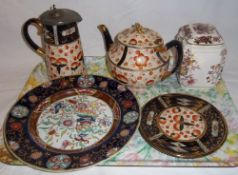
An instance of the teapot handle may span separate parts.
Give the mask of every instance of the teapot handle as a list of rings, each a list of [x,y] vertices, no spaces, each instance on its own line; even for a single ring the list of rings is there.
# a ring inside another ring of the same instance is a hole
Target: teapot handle
[[[166,76],[162,78],[164,79],[167,78],[169,76],[174,73],[178,70],[179,70],[181,63],[182,65],[183,57],[183,48],[181,42],[177,40],[173,40],[169,42],[166,45],[167,50],[171,49],[171,48],[175,47],[177,52],[176,60],[174,61],[176,61],[175,65],[171,71],[169,71],[169,73],[165,75]],[[178,80],[178,77],[177,78]]]
[[[28,31],[30,25],[34,25],[38,30],[38,33],[42,33],[43,31],[43,25],[39,19],[35,18],[30,18],[32,19],[27,20],[24,24],[22,28],[22,33],[23,37],[27,43],[35,52],[41,56],[44,56],[45,54],[45,53],[44,49],[38,46],[31,38]]]

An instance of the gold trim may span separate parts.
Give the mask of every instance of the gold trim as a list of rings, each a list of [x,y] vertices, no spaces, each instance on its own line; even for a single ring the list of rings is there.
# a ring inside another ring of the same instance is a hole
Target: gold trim
[[[134,26],[135,28],[135,29],[138,33],[143,34],[144,32],[143,30],[143,26],[141,24],[137,22],[137,24],[136,22]]]
[[[38,35],[42,35],[43,33],[43,25],[40,19],[35,19],[33,23],[32,23],[37,29],[37,33]],[[45,56],[45,50],[43,48],[39,47],[36,51],[37,54],[43,57]]]
[[[43,25],[40,19],[35,19],[33,23],[32,24],[38,29],[37,34],[39,35],[43,34]]]
[[[101,24],[96,27],[102,32],[106,32],[107,31],[107,27],[103,24]]]
[[[43,57],[45,56],[45,51],[41,48],[39,48],[36,50],[37,54],[38,54]]]
[[[155,48],[156,53],[157,52],[165,52],[169,50],[163,45],[161,45]]]

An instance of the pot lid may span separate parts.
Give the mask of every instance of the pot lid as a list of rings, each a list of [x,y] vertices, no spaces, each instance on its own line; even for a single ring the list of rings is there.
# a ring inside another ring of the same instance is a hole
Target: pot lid
[[[190,44],[197,45],[210,46],[215,45],[219,45],[224,44],[224,41],[222,37],[214,26],[210,24],[200,23],[193,23],[195,24],[190,24],[183,26],[180,28],[178,33],[179,37],[185,39]]]
[[[66,9],[56,9],[55,5],[54,4],[52,9],[48,10],[42,14],[41,14],[39,18],[40,18],[43,24],[48,25],[62,25],[71,23],[75,22],[79,22],[83,20],[82,19],[80,15],[76,12],[72,10]]]
[[[148,47],[154,47],[163,46],[164,44],[164,42],[160,35],[156,32],[150,29],[144,27],[138,23],[134,23],[136,24],[131,27],[126,29],[117,35],[117,37],[118,41],[125,45],[135,47],[141,48]]]

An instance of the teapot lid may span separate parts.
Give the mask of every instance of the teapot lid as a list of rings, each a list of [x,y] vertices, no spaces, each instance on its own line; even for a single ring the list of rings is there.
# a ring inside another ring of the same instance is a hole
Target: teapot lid
[[[42,14],[41,14],[39,18],[40,18],[43,24],[48,25],[62,25],[71,23],[75,22],[79,22],[83,20],[82,19],[80,15],[76,12],[72,10],[66,9],[56,9],[55,5],[54,4],[52,9],[48,10]]]
[[[148,28],[144,28],[143,26],[138,23],[134,23],[136,24],[131,27],[126,29],[117,35],[117,38],[119,42],[125,45],[133,47],[142,48],[154,47],[163,46],[164,44],[164,42],[160,35],[156,32]]]

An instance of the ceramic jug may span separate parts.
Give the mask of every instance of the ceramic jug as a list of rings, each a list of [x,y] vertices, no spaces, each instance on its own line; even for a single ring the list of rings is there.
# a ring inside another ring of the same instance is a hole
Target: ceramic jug
[[[83,59],[83,52],[77,25],[77,22],[80,22],[82,19],[80,15],[74,11],[67,9],[56,9],[54,5],[53,8],[47,11],[46,11],[37,18],[32,18],[26,21],[23,26],[22,31],[23,37],[30,47],[37,53],[44,58],[45,63],[47,68],[47,72],[50,79],[54,79],[65,76],[81,74],[84,68]],[[42,43],[42,47],[38,46],[31,38],[28,30],[31,25],[36,26],[41,37]]]
[[[223,38],[214,25],[210,24],[202,23],[195,23],[191,24],[188,24],[181,27],[180,28],[175,38],[181,42],[183,46],[184,50],[184,54],[183,61],[181,65],[181,68],[179,72],[179,80],[182,86],[187,87],[205,88],[209,88],[213,87],[218,83],[221,78],[226,56],[227,56],[227,50]]]

